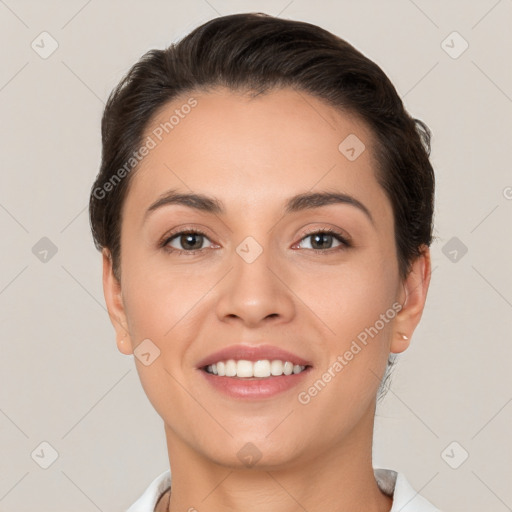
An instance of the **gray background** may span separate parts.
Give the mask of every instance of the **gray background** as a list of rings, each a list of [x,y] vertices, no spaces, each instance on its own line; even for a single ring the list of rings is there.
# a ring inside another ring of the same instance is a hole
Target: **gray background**
[[[424,120],[434,132],[432,158],[437,175],[436,240],[432,247],[434,273],[423,319],[395,370],[390,391],[377,411],[374,465],[403,471],[414,487],[444,511],[512,510],[511,469],[512,451],[511,430],[512,280],[511,261],[512,175],[507,151],[511,141],[512,77],[510,72],[512,0],[452,1],[251,1],[191,0],[186,2],[156,1],[46,1],[0,0],[0,35],[2,54],[0,73],[0,227],[1,231],[0,302],[1,353],[0,362],[0,511],[119,511],[127,508],[168,464],[163,425],[140,386],[133,357],[119,354],[103,301],[100,258],[91,241],[86,206],[100,156],[100,118],[107,95],[126,70],[146,51],[154,47],[163,48],[204,21],[221,14],[254,10],[315,23],[345,38],[379,64],[391,78],[412,114]],[[43,59],[40,54],[51,49],[52,40],[40,34],[45,30],[59,44],[55,52]],[[51,463],[54,449],[59,457],[46,469],[40,466]]]

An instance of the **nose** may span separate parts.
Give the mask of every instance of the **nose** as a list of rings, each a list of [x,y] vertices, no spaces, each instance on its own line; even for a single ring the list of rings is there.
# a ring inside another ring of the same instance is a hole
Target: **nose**
[[[291,274],[285,270],[286,266],[277,262],[268,251],[264,251],[253,261],[246,260],[235,252],[233,256],[233,268],[220,283],[220,295],[216,304],[217,315],[220,320],[243,323],[246,327],[255,327],[269,323],[285,323],[290,321],[295,314],[295,309],[294,295],[288,282]]]

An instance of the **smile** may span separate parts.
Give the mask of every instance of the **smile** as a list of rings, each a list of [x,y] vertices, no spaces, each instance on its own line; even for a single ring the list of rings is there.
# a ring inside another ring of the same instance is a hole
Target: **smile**
[[[204,370],[213,375],[237,378],[261,378],[278,377],[284,375],[298,374],[302,372],[306,369],[307,365],[294,365],[291,361],[273,360],[266,359],[255,361],[230,359],[226,361],[222,361],[206,366]]]

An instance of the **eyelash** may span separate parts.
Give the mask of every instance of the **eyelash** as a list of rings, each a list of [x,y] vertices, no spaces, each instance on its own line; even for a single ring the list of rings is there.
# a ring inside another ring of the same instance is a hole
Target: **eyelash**
[[[318,229],[306,232],[299,241],[300,244],[304,239],[316,234],[324,234],[331,235],[341,243],[341,245],[337,247],[324,250],[322,249],[306,249],[310,251],[313,251],[317,254],[331,254],[338,251],[347,249],[352,247],[352,245],[346,237],[336,230],[332,228],[326,228],[322,229]],[[194,234],[201,235],[208,238],[208,235],[203,231],[196,229],[188,229],[166,235],[163,240],[159,245],[168,253],[178,253],[179,256],[186,255],[194,255],[206,249],[198,249],[189,251],[177,249],[168,246],[169,242],[181,235]]]

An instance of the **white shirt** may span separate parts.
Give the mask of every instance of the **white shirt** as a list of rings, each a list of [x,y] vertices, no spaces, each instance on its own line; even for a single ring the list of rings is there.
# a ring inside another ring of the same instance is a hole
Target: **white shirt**
[[[374,468],[374,472],[377,483],[382,492],[394,498],[390,512],[442,512],[415,491],[408,482],[403,474],[389,469]],[[170,469],[157,476],[140,497],[126,512],[153,512],[160,496],[171,486],[171,480]]]

